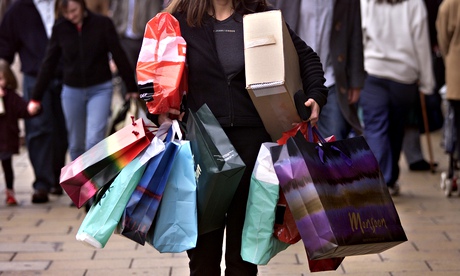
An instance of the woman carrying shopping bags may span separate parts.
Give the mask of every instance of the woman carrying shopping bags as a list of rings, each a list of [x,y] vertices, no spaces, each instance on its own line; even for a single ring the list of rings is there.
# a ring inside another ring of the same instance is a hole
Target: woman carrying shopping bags
[[[185,110],[197,111],[203,104],[207,104],[245,164],[246,168],[227,213],[225,222],[220,229],[200,235],[195,248],[188,251],[190,275],[221,275],[221,263],[224,233],[226,233],[226,250],[225,254],[226,268],[225,275],[257,275],[257,266],[242,260],[240,253],[241,249],[241,240],[249,188],[250,178],[261,144],[271,140],[253,103],[246,88],[243,31],[243,15],[270,10],[265,0],[172,0],[165,10],[170,13],[179,21],[181,33],[187,44],[186,58],[188,67],[188,90]],[[309,119],[313,124],[317,122],[320,110],[326,102],[327,94],[323,70],[318,55],[296,35],[290,31],[298,55],[303,87],[308,99],[304,104],[313,110]],[[181,111],[170,109],[168,113],[157,114],[152,120],[162,123],[169,119],[169,114],[178,115]],[[185,121],[189,114],[185,114]]]

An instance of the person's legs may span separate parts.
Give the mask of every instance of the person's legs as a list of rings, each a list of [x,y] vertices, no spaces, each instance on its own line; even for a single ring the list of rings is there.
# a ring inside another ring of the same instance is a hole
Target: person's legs
[[[241,257],[241,249],[242,231],[244,223],[249,187],[250,179],[260,147],[263,142],[271,141],[270,137],[264,128],[252,128],[237,127],[233,128],[225,128],[224,130],[246,166],[245,171],[227,213],[226,224],[226,249],[225,256],[226,266],[225,275],[229,276],[232,275],[257,275],[257,265],[244,261]],[[190,261],[189,263],[191,275],[200,275],[221,276],[220,264],[222,254],[224,227],[223,228],[200,236],[198,238],[197,247],[187,251]]]
[[[50,192],[52,194],[59,195],[63,194],[62,188],[59,183],[61,169],[65,166],[66,162],[66,158],[68,146],[68,142],[66,124],[61,101],[62,85],[62,81],[54,80],[50,86],[49,92],[52,96],[51,105],[50,107],[54,116],[53,125],[53,150],[53,167],[55,179],[54,186],[51,187]]]
[[[71,87],[64,85],[61,99],[65,117],[69,146],[69,151],[71,160],[75,160],[79,156],[85,152],[86,118],[86,104],[87,98],[85,89]]]
[[[6,196],[6,201],[5,199],[6,204],[10,206],[17,205],[17,201],[15,198],[15,196],[13,188],[14,177],[14,173],[12,165],[12,158],[10,154],[0,154],[2,166],[4,173],[5,180],[6,184],[6,188],[5,192]]]
[[[336,86],[335,85],[329,88],[329,93],[327,99],[327,104],[322,108],[318,123],[317,122],[318,129],[323,136],[324,137],[328,137],[332,135],[338,140],[346,139],[350,133],[351,127],[343,116],[339,104],[337,94]]]
[[[364,88],[361,93],[360,102],[363,111],[364,131],[364,136],[370,148],[373,152],[378,162],[386,183],[390,181],[392,176],[391,167],[392,154],[389,135],[389,124],[390,102],[387,81],[376,77],[368,76],[365,82]]]
[[[88,95],[86,106],[86,130],[85,147],[85,151],[88,150],[96,144],[103,140],[106,137],[108,121],[110,116],[111,110],[111,105],[113,89],[112,82],[110,81],[105,83],[97,85],[87,88],[87,97]]]
[[[223,228],[204,234],[198,236],[197,243],[196,247],[187,251],[187,253],[189,260],[190,275],[193,276],[209,275],[210,276],[221,276],[221,270],[220,266],[222,255],[222,251],[224,231],[225,227],[221,227]]]
[[[257,275],[257,266],[251,263],[244,261],[241,257],[241,252],[242,232],[244,224],[250,182],[251,176],[262,142],[272,141],[270,137],[267,133],[264,128],[226,128],[225,131],[236,150],[239,154],[246,166],[245,170],[239,185],[235,193],[234,197],[227,213],[226,244],[226,251],[225,255],[226,265],[225,275],[232,276]]]
[[[423,170],[430,170],[430,164],[425,161],[422,151],[421,143],[420,138],[420,131],[418,127],[410,126],[406,126],[404,133],[403,145],[402,147],[405,158],[410,170],[414,170],[418,171]]]
[[[32,198],[32,203],[42,203],[48,201],[48,192],[59,179],[59,175],[55,175],[55,171],[52,157],[55,151],[55,147],[54,143],[56,132],[54,128],[57,115],[53,114],[52,103],[52,92],[46,91],[41,102],[42,110],[37,116],[25,120],[26,137],[26,141],[29,157],[34,171],[35,177],[33,185],[35,192]],[[23,89],[24,99],[28,101],[35,86],[36,78],[28,75],[24,75],[23,84]]]
[[[415,84],[404,84],[388,80],[389,84],[390,108],[389,112],[389,136],[392,154],[392,172],[391,177],[387,184],[389,187],[393,187],[399,178],[399,163],[404,135],[404,131],[406,124],[406,119],[411,106],[413,106],[416,97],[416,93],[418,93],[418,86]]]
[[[11,190],[13,189],[14,177],[14,173],[12,165],[12,159],[10,156],[9,158],[5,158],[1,160],[2,167],[4,172],[5,184],[6,182],[6,188]]]

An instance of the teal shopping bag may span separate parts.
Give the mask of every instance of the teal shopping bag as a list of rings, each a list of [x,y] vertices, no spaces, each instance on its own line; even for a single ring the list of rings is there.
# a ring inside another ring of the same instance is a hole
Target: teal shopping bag
[[[285,250],[290,244],[282,242],[275,237],[274,233],[275,217],[279,194],[279,182],[275,172],[270,152],[270,148],[277,145],[276,143],[268,142],[262,144],[258,155],[251,179],[242,238],[241,255],[244,260],[251,263],[261,265],[267,265],[268,261],[281,251]]]
[[[193,158],[189,141],[175,141],[179,144],[179,149],[171,170],[155,221],[147,237],[147,241],[155,247],[160,253],[179,253],[194,248],[196,245],[198,235],[197,214],[196,184]]]
[[[198,235],[211,232],[220,228],[224,225],[227,212],[240,181],[246,166],[235,149],[224,131],[208,106],[205,104],[196,112],[190,111],[187,121],[187,138],[190,142],[195,164],[195,168],[197,183]]]
[[[121,171],[111,184],[105,191],[99,200],[95,201],[91,208],[85,217],[76,235],[77,240],[97,248],[103,248],[106,244],[116,227],[130,197],[142,176],[149,160],[164,150],[164,143],[155,137],[152,141],[150,145],[125,167]]]

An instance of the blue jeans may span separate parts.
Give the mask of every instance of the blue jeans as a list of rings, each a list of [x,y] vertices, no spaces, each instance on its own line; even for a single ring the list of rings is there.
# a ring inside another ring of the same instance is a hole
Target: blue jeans
[[[69,140],[69,149],[71,160],[75,160],[79,156],[105,138],[108,121],[110,114],[113,89],[111,80],[104,83],[84,88],[76,88],[64,85],[62,93],[62,106],[63,106]]]
[[[364,87],[361,93],[360,99],[360,103],[363,112],[364,130],[364,135],[371,149],[376,157],[385,180],[389,187],[393,187],[399,177],[399,162],[408,112],[409,112],[415,101],[418,90],[417,84],[405,84],[372,76],[367,76]]]
[[[339,104],[338,99],[336,87],[335,85],[330,87],[327,99],[327,104],[323,106],[317,125],[319,130],[323,137],[328,137],[334,134],[336,140],[340,140],[344,139],[348,137],[352,128],[345,118],[342,114]]]
[[[55,79],[50,84],[41,102],[42,110],[37,116],[25,120],[26,138],[29,157],[34,171],[35,179],[33,185],[34,189],[48,191],[54,186],[59,185],[59,180],[61,168],[65,165],[65,161],[67,149],[67,136],[63,111],[61,105],[61,97],[62,81]],[[36,82],[36,77],[23,74],[23,88],[24,100],[29,101]]]

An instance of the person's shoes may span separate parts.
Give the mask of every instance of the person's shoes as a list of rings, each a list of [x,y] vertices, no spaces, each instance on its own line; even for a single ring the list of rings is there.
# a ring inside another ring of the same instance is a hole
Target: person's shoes
[[[62,188],[59,184],[51,188],[49,194],[56,195],[61,196],[59,195],[63,195],[63,190]]]
[[[7,189],[6,192],[6,204],[9,206],[14,206],[18,204],[16,200],[14,195],[14,191],[11,189]]]
[[[395,183],[392,187],[388,186],[389,192],[391,196],[398,196],[400,192],[400,187],[398,183]]]
[[[421,160],[419,161],[418,161],[409,165],[409,169],[412,171],[429,171],[431,168],[430,163],[425,160]],[[433,163],[433,167],[437,167],[438,164],[437,163]]]
[[[45,203],[49,201],[48,192],[43,190],[35,190],[33,195],[32,198],[32,203]]]

